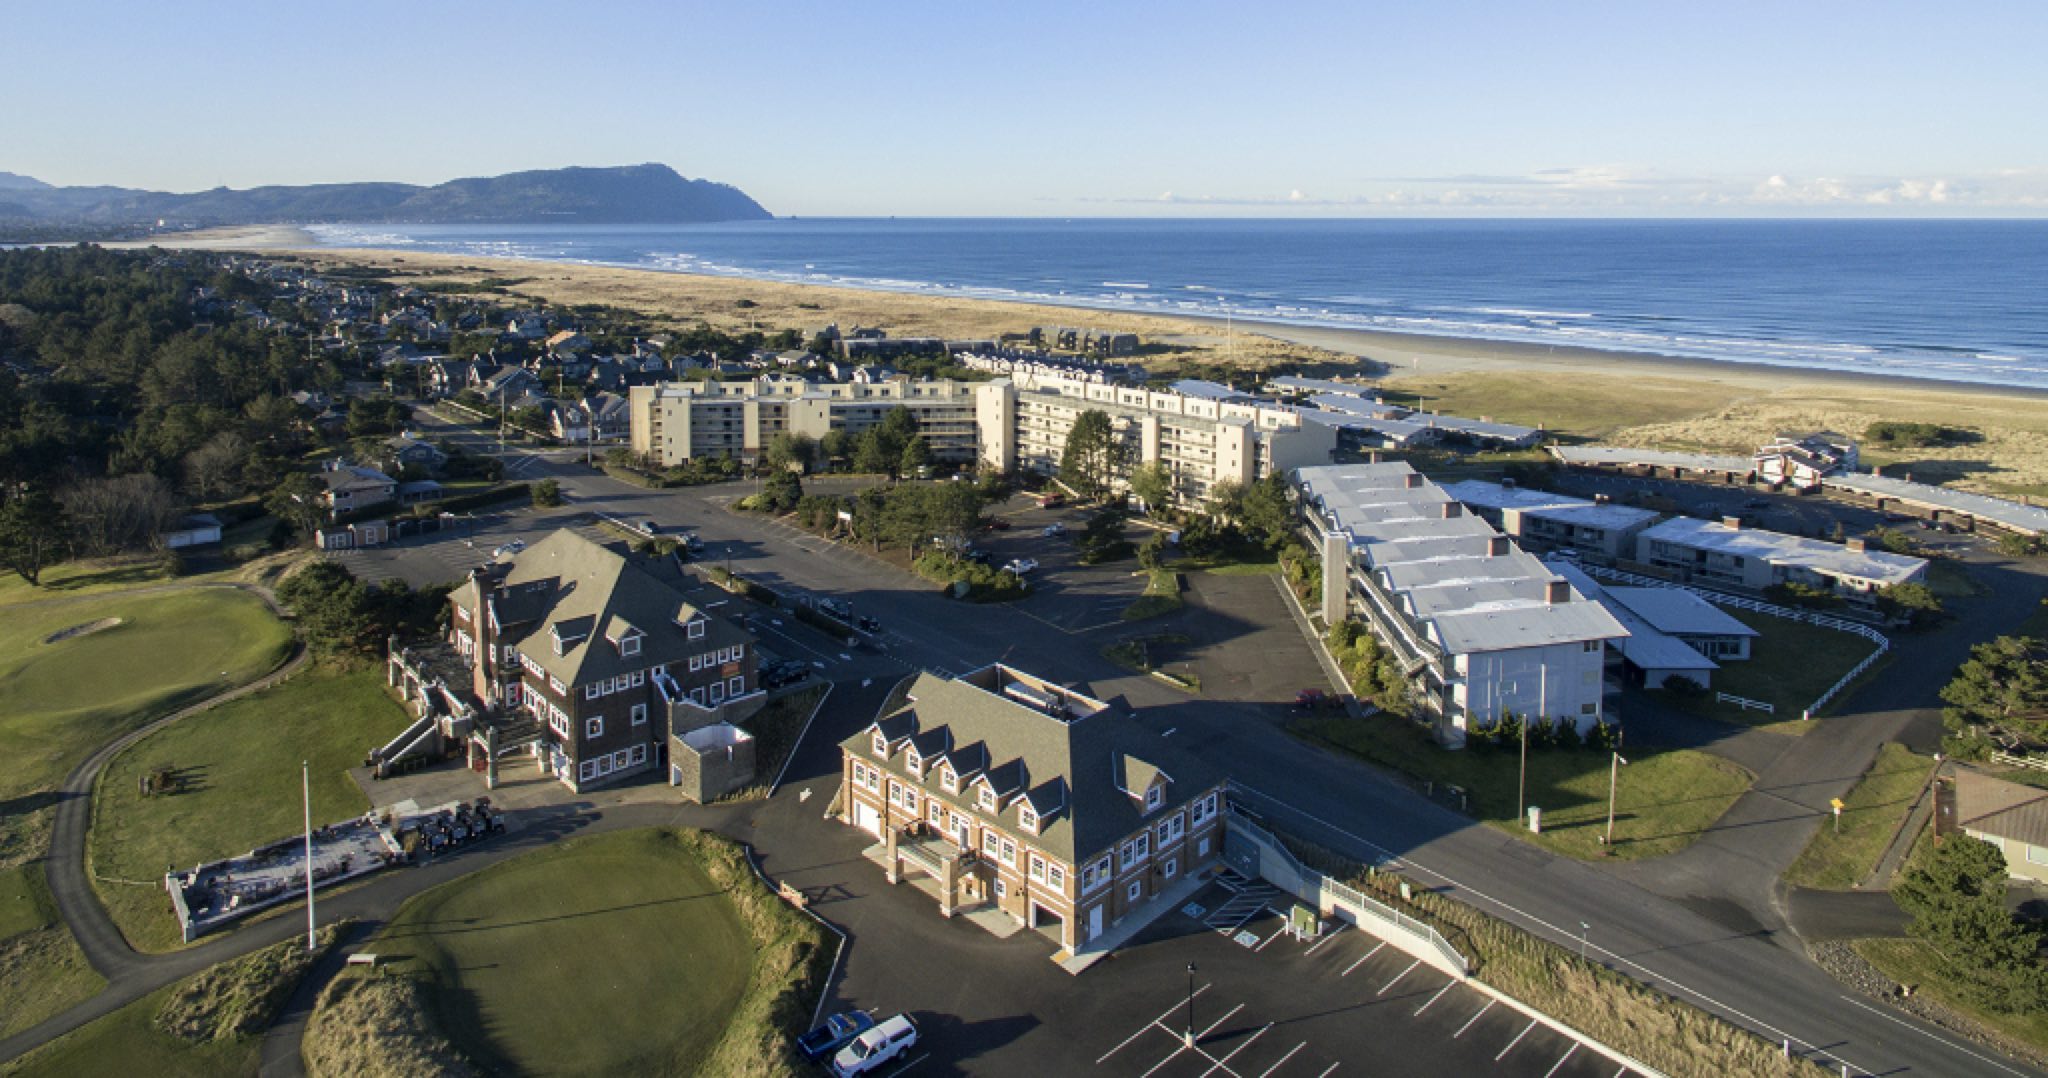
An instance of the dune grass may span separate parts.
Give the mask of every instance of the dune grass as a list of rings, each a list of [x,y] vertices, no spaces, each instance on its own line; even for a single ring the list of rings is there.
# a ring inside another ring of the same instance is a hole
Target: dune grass
[[[134,744],[110,762],[95,791],[89,854],[102,902],[135,948],[156,951],[175,948],[180,941],[159,881],[167,865],[184,866],[237,854],[298,831],[302,822],[300,762],[310,762],[315,823],[335,822],[367,810],[369,802],[344,771],[361,763],[365,751],[403,730],[408,716],[385,690],[382,672],[376,667],[347,672],[315,667],[281,684],[176,723]],[[186,785],[182,792],[143,797],[138,780],[157,767],[174,767]]]
[[[91,969],[66,926],[62,923],[45,881],[43,865],[38,860],[0,871],[0,1039],[17,1033],[90,997],[104,987],[104,980]]]
[[[1732,762],[1695,750],[1631,749],[1618,778],[1613,847],[1601,846],[1608,810],[1610,759],[1608,753],[1588,748],[1531,749],[1528,758],[1527,803],[1542,808],[1542,834],[1531,834],[1522,823],[1517,804],[1519,754],[1511,749],[1445,751],[1413,724],[1381,714],[1359,719],[1335,715],[1312,715],[1293,718],[1288,730],[1308,740],[1344,751],[1441,788],[1452,784],[1466,791],[1466,810],[1484,823],[1569,857],[1639,859],[1676,852],[1699,838],[1747,788],[1753,776]]]
[[[1843,800],[1846,806],[1839,821],[1827,820],[1785,874],[1787,883],[1814,888],[1848,890],[1872,872],[1935,765],[1935,760],[1915,754],[1900,744],[1887,742],[1862,778]]]

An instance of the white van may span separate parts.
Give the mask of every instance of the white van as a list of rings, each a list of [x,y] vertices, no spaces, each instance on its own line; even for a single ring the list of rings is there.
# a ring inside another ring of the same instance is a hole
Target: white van
[[[899,1014],[880,1023],[861,1034],[839,1051],[832,1060],[831,1072],[841,1078],[868,1073],[899,1057],[917,1042],[918,1032],[909,1015]]]

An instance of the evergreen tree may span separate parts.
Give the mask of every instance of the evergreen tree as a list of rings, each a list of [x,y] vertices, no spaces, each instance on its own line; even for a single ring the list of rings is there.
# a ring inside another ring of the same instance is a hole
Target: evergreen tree
[[[61,560],[68,546],[69,525],[62,506],[44,490],[33,489],[10,500],[0,510],[0,566],[13,571],[32,587],[40,586],[40,574],[47,567]]]
[[[1060,478],[1085,498],[1097,498],[1107,493],[1124,455],[1124,445],[1118,437],[1108,414],[1099,410],[1086,410],[1078,416],[1068,434],[1060,465]]]

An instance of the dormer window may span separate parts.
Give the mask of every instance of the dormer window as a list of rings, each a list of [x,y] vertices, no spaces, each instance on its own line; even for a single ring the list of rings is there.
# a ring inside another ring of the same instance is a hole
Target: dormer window
[[[951,765],[942,765],[940,774],[943,787],[947,792],[958,793],[958,777]]]
[[[916,777],[922,778],[922,762],[921,755],[913,748],[906,753],[905,764],[910,774]]]
[[[873,752],[878,756],[886,758],[889,754],[887,741],[883,734],[877,732],[873,735],[872,744]]]
[[[997,810],[997,798],[992,788],[984,784],[979,789],[977,800],[978,805],[985,811],[992,813]]]
[[[622,639],[618,643],[619,649],[622,656],[637,656],[641,649],[641,634],[635,633]]]
[[[1029,804],[1019,804],[1018,821],[1021,828],[1028,833],[1036,834],[1039,826],[1039,816]]]
[[[707,624],[703,618],[697,617],[686,623],[687,638],[693,640],[705,638],[707,630]]]
[[[1158,809],[1163,805],[1164,797],[1164,789],[1163,784],[1155,784],[1148,788],[1145,797],[1145,812],[1149,813]]]

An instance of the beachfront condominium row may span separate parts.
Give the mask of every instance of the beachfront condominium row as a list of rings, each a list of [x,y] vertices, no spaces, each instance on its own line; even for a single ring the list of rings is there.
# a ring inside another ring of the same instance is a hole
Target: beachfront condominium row
[[[781,376],[731,382],[680,382],[633,388],[630,393],[630,446],[635,453],[664,467],[707,456],[753,460],[782,432],[821,438],[831,432],[861,433],[901,406],[913,413],[936,461],[987,466],[1002,471],[1057,472],[1073,424],[1087,411],[1104,412],[1125,448],[1126,467],[1157,462],[1167,466],[1181,499],[1200,500],[1219,482],[1247,483],[1302,466],[1328,462],[1336,437],[1327,427],[1306,423],[1291,409],[1240,399],[1220,399],[1052,374],[974,382],[894,380],[874,384],[816,383]]]
[[[1401,462],[1304,467],[1293,473],[1304,523],[1313,535],[1323,563],[1321,613],[1329,625],[1354,618],[1367,624],[1408,676],[1439,743],[1461,748],[1472,728],[1504,713],[1571,722],[1583,732],[1604,719],[1606,648],[1628,636],[1628,630],[1598,602],[1590,601],[1563,576],[1516,545],[1452,495]]]

